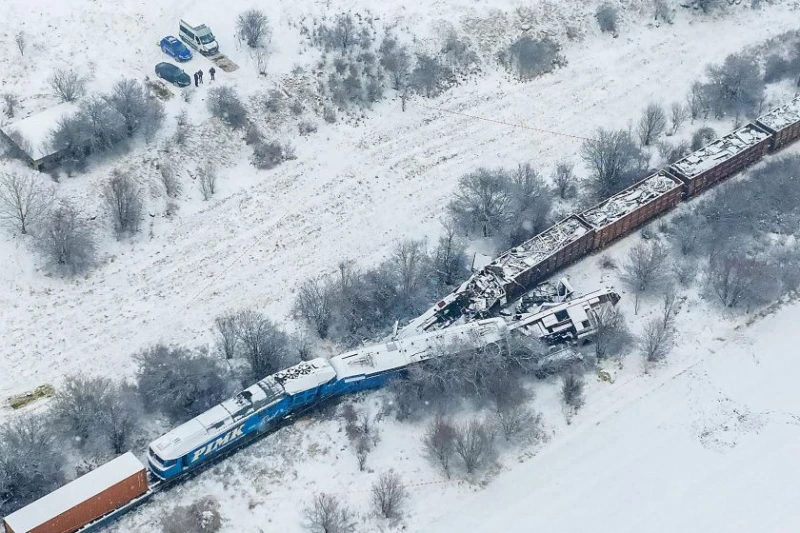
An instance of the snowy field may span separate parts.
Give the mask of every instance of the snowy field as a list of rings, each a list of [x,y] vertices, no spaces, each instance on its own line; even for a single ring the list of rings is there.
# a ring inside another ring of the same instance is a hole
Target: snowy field
[[[196,345],[208,342],[214,318],[227,311],[253,307],[286,322],[296,286],[307,278],[332,272],[344,257],[368,266],[387,256],[399,239],[437,235],[441,215],[461,175],[480,166],[511,166],[527,161],[548,172],[559,159],[577,160],[581,139],[542,132],[538,128],[587,137],[596,127],[625,128],[651,100],[680,101],[708,64],[798,26],[798,1],[764,3],[759,11],[740,8],[722,17],[702,17],[679,10],[674,25],[653,26],[645,10],[630,9],[618,39],[599,34],[590,15],[595,5],[569,1],[532,3],[537,28],[570,16],[585,38],[564,43],[567,67],[522,85],[493,69],[434,100],[411,99],[405,113],[393,94],[372,109],[360,125],[320,123],[319,133],[302,139],[287,130],[275,134],[295,141],[298,158],[270,171],[254,171],[242,141],[208,121],[202,86],[188,104],[176,96],[167,103],[169,135],[178,111],[185,108],[202,133],[192,146],[191,157],[210,157],[220,165],[221,193],[205,203],[189,180],[175,218],[164,218],[164,200],[152,195],[141,235],[116,243],[109,228],[96,227],[103,239],[101,264],[85,277],[71,281],[45,275],[28,239],[0,230],[0,399],[81,371],[122,379],[133,374],[133,353],[156,342]],[[174,506],[211,494],[221,501],[225,532],[300,531],[299,511],[316,491],[337,493],[362,514],[362,531],[460,532],[482,531],[785,531],[800,520],[793,504],[800,490],[796,477],[800,405],[789,381],[798,368],[790,349],[800,306],[794,302],[746,328],[742,318],[724,316],[690,292],[677,320],[681,333],[672,362],[646,376],[632,356],[612,384],[590,381],[586,407],[566,426],[555,383],[539,384],[534,406],[542,412],[550,439],[533,449],[502,449],[497,467],[472,482],[445,479],[420,455],[420,427],[386,420],[367,473],[360,472],[339,421],[301,421],[167,493],[114,527],[121,532],[156,531],[156,518]],[[296,24],[316,14],[368,9],[422,37],[420,47],[449,24],[475,29],[478,18],[496,21],[474,39],[517,36],[521,22],[517,2],[439,0],[432,2],[274,2],[263,6],[273,22],[275,50],[267,79],[260,77],[233,37],[234,16],[251,2],[3,0],[1,18],[20,22],[31,42],[21,63],[13,42],[16,26],[0,33],[0,91],[21,94],[23,114],[53,106],[46,81],[52,70],[80,58],[91,77],[90,90],[106,90],[122,75],[143,79],[163,57],[154,43],[166,33],[175,33],[179,16],[193,5],[203,7],[223,49],[242,68],[218,78],[249,96],[281,84],[294,65],[313,63],[312,53],[302,42]],[[134,168],[143,180],[151,170],[158,141],[92,167],[86,175],[62,180],[58,194],[78,199],[86,212],[103,216],[98,187],[114,167]],[[391,526],[368,515],[369,484],[389,467],[400,471],[412,493],[405,522]],[[568,269],[574,284],[583,292],[616,280],[591,257]],[[377,413],[383,397],[375,393],[362,401]],[[621,258],[631,243],[629,238],[608,251]],[[635,330],[648,312],[647,305],[631,326]],[[632,303],[626,297],[621,305],[632,318]],[[200,58],[186,68],[209,68]],[[12,413],[3,406],[0,420]],[[775,95],[776,103],[792,95]]]

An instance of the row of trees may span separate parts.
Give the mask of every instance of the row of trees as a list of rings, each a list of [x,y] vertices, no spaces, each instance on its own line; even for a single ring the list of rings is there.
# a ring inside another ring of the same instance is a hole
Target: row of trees
[[[349,263],[340,263],[338,276],[309,280],[299,287],[294,307],[294,316],[303,322],[321,338],[330,338],[348,346],[359,344],[362,340],[373,338],[396,321],[405,320],[422,313],[430,302],[447,288],[462,280],[469,271],[463,245],[451,228],[439,240],[435,248],[429,252],[426,241],[405,241],[398,244],[390,258],[371,269],[361,270]]]

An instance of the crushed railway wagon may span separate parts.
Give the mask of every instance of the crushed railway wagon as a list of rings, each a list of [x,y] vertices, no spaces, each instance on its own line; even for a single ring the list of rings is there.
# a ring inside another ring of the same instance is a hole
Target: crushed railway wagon
[[[690,198],[706,190],[719,182],[758,161],[770,151],[772,135],[751,122],[744,126],[710,143],[704,147],[690,154],[669,167],[669,171],[684,182],[684,191],[685,197]]]
[[[397,334],[400,338],[421,333],[433,327],[446,327],[465,315],[475,317],[487,316],[520,297],[555,271],[584,256],[592,250],[595,229],[578,215],[570,215],[545,231],[504,253],[473,275],[463,284],[422,315],[411,322]]]
[[[601,248],[618,238],[627,234],[664,212],[675,207],[680,202],[682,193],[682,181],[666,171],[662,170],[583,212],[580,216],[595,228],[593,250]]]
[[[759,117],[756,122],[761,128],[769,132],[772,136],[772,152],[777,151],[800,138],[800,96],[790,102]]]
[[[115,510],[131,505],[148,492],[148,481],[146,468],[130,451],[122,455],[6,517],[3,521],[6,533],[72,533]]]

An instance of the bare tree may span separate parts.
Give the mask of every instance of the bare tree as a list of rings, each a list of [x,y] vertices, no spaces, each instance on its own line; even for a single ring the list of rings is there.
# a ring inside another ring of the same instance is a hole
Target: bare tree
[[[751,290],[756,284],[760,276],[764,275],[767,269],[763,263],[755,259],[746,257],[740,252],[716,252],[711,254],[706,274],[710,291],[714,294],[725,307],[734,308],[739,304],[747,301],[752,294]]]
[[[85,92],[85,86],[86,80],[75,71],[69,71],[57,68],[49,80],[50,85],[55,95],[64,102],[72,102],[83,96]]]
[[[126,79],[117,82],[107,100],[124,119],[128,136],[132,136],[140,132],[148,139],[159,129],[165,117],[164,107],[158,99],[148,94],[147,90],[138,80]]]
[[[262,45],[264,40],[269,38],[270,31],[268,18],[263,11],[256,9],[250,9],[239,14],[237,21],[237,33],[239,40],[244,42],[251,48],[256,48]]]
[[[403,241],[398,244],[391,259],[398,275],[398,296],[405,305],[413,306],[415,298],[421,295],[424,288],[430,285],[432,272],[430,260],[426,250],[427,241],[409,239]]]
[[[671,118],[672,126],[671,130],[674,135],[677,131],[685,122],[689,117],[689,111],[686,106],[683,105],[679,102],[673,102],[670,109],[671,111]]]
[[[184,109],[176,116],[176,128],[172,138],[174,143],[179,146],[185,146],[191,136],[192,131],[192,127],[188,117],[188,112]]]
[[[19,104],[19,100],[13,93],[7,92],[2,95],[5,106],[5,111],[6,115],[10,118],[14,118],[18,104]]]
[[[403,506],[407,497],[407,493],[402,483],[401,477],[395,471],[390,471],[382,474],[377,482],[372,485],[372,497],[373,505],[377,513],[388,519],[398,519],[401,515]]]
[[[312,327],[321,338],[326,338],[331,325],[334,299],[334,288],[329,282],[322,280],[308,280],[300,286],[294,304],[293,312],[294,316],[303,320]]]
[[[304,526],[308,533],[353,533],[356,529],[356,524],[355,517],[352,511],[338,500],[337,496],[321,493],[314,497],[314,501],[303,510]]]
[[[182,185],[177,173],[176,165],[172,160],[166,159],[162,159],[158,165],[159,174],[158,176],[159,180],[164,188],[166,195],[171,198],[174,198],[180,195],[182,189]]]
[[[558,43],[548,38],[540,39],[534,39],[526,35],[521,37],[512,43],[500,56],[501,62],[519,81],[526,81],[552,71],[564,60],[559,54],[560,49]]]
[[[471,233],[477,230],[484,237],[497,234],[499,230],[507,224],[510,216],[510,209],[511,199],[508,192],[507,177],[503,171],[480,168],[474,172],[461,177],[459,183],[459,189],[454,200],[450,204],[448,208],[454,221],[458,227],[466,232]]]
[[[474,419],[468,423],[456,427],[455,444],[455,450],[457,454],[461,459],[468,474],[472,474],[479,468],[483,466],[494,455],[494,439],[491,431],[486,424],[478,419]]]
[[[647,322],[638,340],[638,344],[646,363],[656,363],[661,361],[666,358],[672,348],[673,328],[671,323],[666,323],[660,318],[654,318]]]
[[[0,173],[0,219],[19,229],[22,234],[26,234],[32,225],[36,223],[46,214],[52,203],[54,196],[52,188],[42,181],[40,174],[29,172],[21,172],[19,173]]]
[[[0,514],[5,516],[61,486],[65,480],[66,463],[62,443],[58,441],[48,420],[40,414],[28,413],[24,416],[7,421],[0,428],[0,492]]]
[[[380,56],[380,63],[391,76],[394,90],[400,91],[405,85],[407,81],[411,64],[411,58],[407,48],[405,46],[398,44],[397,40],[392,34],[387,34],[380,46],[378,52]]]
[[[455,224],[450,221],[443,222],[444,232],[439,238],[438,244],[433,253],[432,261],[434,274],[440,287],[449,287],[454,285],[462,280],[468,275],[469,269],[467,262],[466,250],[464,244],[457,235]]]
[[[101,431],[107,441],[112,453],[116,455],[123,453],[131,448],[135,439],[139,437],[143,421],[143,405],[135,387],[125,384],[111,388],[107,395],[102,416],[102,426]]]
[[[207,163],[197,169],[198,183],[199,188],[204,200],[207,200],[216,193],[218,175],[216,167],[213,163]]]
[[[617,307],[607,305],[599,308],[593,314],[596,329],[593,339],[595,347],[595,354],[598,359],[603,359],[619,353],[629,340],[629,335],[623,314]]]
[[[74,275],[87,269],[93,264],[95,257],[95,245],[88,224],[71,204],[64,202],[48,212],[43,221],[42,226],[37,236],[37,245],[40,250],[55,268],[67,274]]]
[[[103,192],[106,203],[111,212],[117,236],[137,232],[140,226],[143,204],[140,190],[130,175],[115,169],[110,180],[105,184]]]
[[[562,389],[561,390],[562,400],[567,408],[571,410],[573,413],[582,407],[585,401],[584,392],[584,379],[579,375],[574,373],[570,373],[563,377]]]
[[[644,146],[648,146],[662,134],[666,128],[667,124],[667,118],[663,107],[658,103],[650,103],[643,112],[637,127],[637,132],[640,142]]]
[[[707,74],[709,81],[704,88],[708,96],[708,103],[716,118],[720,118],[727,115],[732,117],[749,116],[757,114],[763,105],[765,97],[765,87],[758,62],[755,58],[744,54],[732,54],[726,58],[722,65],[712,65],[707,68]]]
[[[91,378],[81,375],[67,377],[56,396],[53,408],[53,414],[58,424],[63,431],[73,436],[78,445],[82,447],[97,444],[96,439],[103,423],[102,418],[105,403],[109,393],[113,386],[112,382],[106,378]]]
[[[641,296],[651,290],[661,285],[665,280],[667,251],[658,241],[651,244],[640,242],[629,250],[626,261],[623,266],[620,278],[635,295],[635,313],[638,313]]]
[[[137,387],[145,408],[151,411],[159,411],[166,415],[173,423],[181,423],[194,417],[229,398],[237,385],[227,368],[215,357],[211,357],[202,352],[193,352],[181,347],[170,347],[160,343],[139,353],[134,357],[138,364],[137,375]]]
[[[694,151],[698,150],[716,139],[717,135],[713,128],[707,127],[701,127],[693,133],[691,141],[691,149]]]
[[[258,312],[248,310],[240,312],[236,315],[238,334],[242,355],[249,363],[254,379],[260,379],[268,375],[273,374],[282,369],[288,362],[289,356],[288,343],[288,336],[271,321]]]
[[[574,175],[574,165],[570,162],[566,161],[562,161],[557,164],[555,173],[553,178],[556,188],[556,190],[560,198],[565,199],[572,197],[575,193],[576,183],[576,179]]]
[[[16,33],[14,39],[19,51],[21,56],[24,56],[25,48],[26,50],[27,43],[24,32],[20,31]]]
[[[236,316],[228,314],[220,316],[215,319],[216,334],[218,351],[223,355],[226,360],[232,360],[237,354],[239,340],[238,323]]]
[[[581,156],[592,171],[594,182],[594,194],[597,199],[605,198],[622,190],[635,182],[645,170],[647,162],[641,151],[632,138],[629,132],[622,130],[613,131],[600,128],[594,138],[583,142],[581,149]]]
[[[426,451],[431,458],[438,462],[448,478],[450,478],[450,461],[455,451],[455,445],[456,431],[452,424],[439,414],[427,427],[423,440]]]
[[[495,417],[498,428],[507,442],[518,440],[535,439],[542,435],[541,424],[541,415],[522,405],[516,405],[501,408],[497,407],[495,410]]]
[[[665,327],[673,324],[675,316],[678,310],[678,306],[677,295],[674,286],[670,283],[665,289],[662,301],[662,313],[661,320]]]

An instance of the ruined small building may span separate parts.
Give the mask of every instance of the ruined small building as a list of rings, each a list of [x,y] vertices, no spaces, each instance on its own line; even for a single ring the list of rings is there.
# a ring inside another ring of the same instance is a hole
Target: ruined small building
[[[0,137],[9,148],[12,156],[23,160],[36,170],[41,170],[52,167],[65,155],[62,151],[55,149],[51,142],[51,135],[58,125],[60,120],[75,113],[78,105],[69,102],[65,102],[10,124],[0,126]]]

